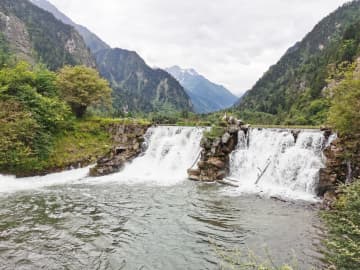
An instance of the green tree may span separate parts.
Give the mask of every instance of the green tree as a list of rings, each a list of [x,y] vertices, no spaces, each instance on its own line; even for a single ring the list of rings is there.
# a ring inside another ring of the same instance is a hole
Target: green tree
[[[50,72],[44,69],[42,71],[34,70],[25,62],[21,62],[12,68],[8,67],[0,69],[0,165],[0,169],[7,172],[15,172],[34,169],[39,164],[39,160],[46,159],[52,147],[54,134],[56,134],[66,126],[71,117],[71,111],[69,106],[56,95],[57,90],[54,86],[56,77]]]
[[[81,118],[84,114],[90,105],[96,105],[100,103],[111,106],[111,90],[107,81],[101,78],[98,72],[94,69],[83,66],[76,66],[74,67],[66,66],[58,72],[57,80],[57,84],[60,94],[65,101],[68,102],[77,118]]]
[[[360,78],[354,75],[353,68],[350,68],[345,74],[343,80],[334,88],[330,94],[331,98],[331,105],[328,118],[329,122],[340,134],[345,135],[355,135],[360,134]]]

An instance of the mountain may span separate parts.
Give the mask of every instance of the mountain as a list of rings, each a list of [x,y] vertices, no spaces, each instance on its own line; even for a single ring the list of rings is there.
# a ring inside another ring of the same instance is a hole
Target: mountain
[[[109,49],[100,51],[95,55],[98,68],[102,76],[110,81],[113,90],[114,100],[113,105],[117,111],[121,111],[125,110],[141,112],[165,111],[169,110],[182,111],[192,111],[192,104],[184,89],[177,80],[165,71],[160,69],[151,69],[140,56],[136,52],[120,49]]]
[[[265,122],[293,124],[319,124],[325,122],[328,106],[325,97],[328,77],[345,61],[354,61],[359,51],[359,42],[356,36],[360,19],[360,1],[357,0],[344,5],[329,15],[317,24],[311,32],[306,35],[304,39],[288,49],[284,56],[259,79],[252,89],[245,94],[239,102],[237,108],[244,117],[250,119],[266,119]]]
[[[97,67],[101,75],[109,81],[113,89],[113,106],[118,112],[127,111],[145,112],[169,110],[181,111],[186,110],[193,110],[190,99],[182,87],[173,77],[163,70],[150,68],[145,62],[137,53],[117,48],[113,49],[85,27],[75,23],[47,0],[30,0],[39,7],[52,13],[53,15],[64,23],[72,26],[79,32],[95,57]]]
[[[23,59],[32,63],[41,62],[47,65],[50,69],[55,70],[66,64],[83,64],[89,66],[95,66],[94,60],[83,39],[74,28],[59,21],[51,14],[39,8],[26,0],[0,0],[0,30],[3,40],[9,47],[12,54],[16,55],[18,59]]]
[[[185,90],[190,97],[194,106],[194,110],[198,113],[208,113],[217,111],[228,108],[234,105],[238,98],[223,86],[216,84],[210,81],[192,69],[182,69],[178,66],[174,66],[166,69],[165,70],[178,80]]]
[[[80,33],[83,38],[85,42],[92,52],[93,53],[95,53],[101,50],[108,49],[111,47],[107,44],[96,35],[90,31],[85,27],[74,22],[68,17],[60,11],[52,4],[49,1],[45,0],[30,0],[32,3],[45,10],[53,14],[56,18],[64,23],[72,26]]]

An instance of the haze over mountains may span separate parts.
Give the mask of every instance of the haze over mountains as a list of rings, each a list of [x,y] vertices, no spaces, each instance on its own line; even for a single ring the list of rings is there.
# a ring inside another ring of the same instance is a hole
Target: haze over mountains
[[[245,119],[271,123],[308,124],[318,124],[325,120],[328,107],[325,90],[327,86],[327,80],[337,66],[344,61],[355,62],[359,47],[360,1],[354,1],[346,4],[325,18],[302,40],[289,49],[281,59],[264,74],[250,91],[239,99],[223,86],[215,84],[192,69],[184,70],[176,66],[163,70],[150,68],[136,52],[111,47],[86,28],[75,23],[46,0],[30,0],[36,5],[54,14],[62,23],[46,12],[32,5],[26,0],[1,0],[0,5],[0,26],[4,39],[0,42],[8,42],[10,48],[20,59],[24,59],[32,63],[43,62],[53,71],[66,64],[74,65],[81,64],[98,68],[100,74],[109,81],[113,89],[113,105],[117,112],[127,111],[148,113],[162,111],[194,111],[198,113],[206,113],[221,110],[235,105],[235,109]]]
[[[185,89],[185,90],[190,97],[194,105],[194,108],[197,113],[208,113],[218,111],[233,106],[238,99],[238,97],[231,93],[229,90],[222,86],[214,83],[210,81],[203,76],[199,74],[193,69],[182,69],[177,66],[172,66],[174,67],[167,68],[166,71],[176,78]]]
[[[212,83],[202,76],[187,77],[186,80],[181,80],[169,72],[172,76],[159,69],[151,69],[137,53],[121,49],[113,49],[85,27],[77,24],[60,11],[53,5],[49,2],[45,0],[30,0],[36,5],[50,12],[58,19],[64,23],[73,26],[82,36],[85,42],[95,57],[97,65],[102,76],[109,80],[114,91],[114,108],[119,111],[124,110],[148,112],[165,109],[182,110],[194,110],[199,113],[207,113],[227,108],[233,105],[236,101],[237,97],[221,86]],[[172,77],[173,75],[181,84],[180,86]],[[186,92],[184,95],[183,86]]]

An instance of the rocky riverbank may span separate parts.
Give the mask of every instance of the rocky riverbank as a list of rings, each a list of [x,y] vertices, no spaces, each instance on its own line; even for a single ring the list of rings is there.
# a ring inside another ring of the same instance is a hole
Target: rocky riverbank
[[[142,144],[144,141],[144,136],[146,132],[150,125],[115,125],[110,126],[108,130],[111,135],[113,144],[114,146],[108,154],[97,161],[97,165],[93,168],[90,169],[90,176],[101,176],[111,174],[119,171],[122,169],[126,162],[130,161],[142,152]]]
[[[353,137],[340,137],[335,140],[323,151],[326,158],[326,168],[321,169],[317,191],[317,195],[324,197],[324,204],[327,208],[335,200],[338,195],[338,188],[339,184],[348,183],[360,177],[360,140]]]
[[[241,129],[248,133],[249,126],[244,124],[243,122],[232,117],[228,118],[224,118],[223,127],[213,127],[213,130],[205,133],[201,143],[202,150],[200,155],[200,159],[194,167],[188,170],[188,179],[196,181],[206,181],[211,182],[223,180],[229,173],[230,153],[235,150],[238,142],[238,133]]]

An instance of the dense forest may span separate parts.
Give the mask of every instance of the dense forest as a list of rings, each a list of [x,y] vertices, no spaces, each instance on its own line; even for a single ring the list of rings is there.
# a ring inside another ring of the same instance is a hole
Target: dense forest
[[[237,108],[245,120],[266,124],[319,125],[325,123],[329,106],[328,96],[329,90],[328,84],[332,79],[338,68],[346,62],[350,63],[356,62],[359,51],[359,42],[360,2],[354,1],[343,6],[324,19],[301,41],[287,51],[277,64],[271,67],[255,85],[241,100]]]

